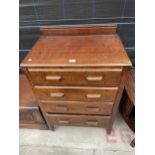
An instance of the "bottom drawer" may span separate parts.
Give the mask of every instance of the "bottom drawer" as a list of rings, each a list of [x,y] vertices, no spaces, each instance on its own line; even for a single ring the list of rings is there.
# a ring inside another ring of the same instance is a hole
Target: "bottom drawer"
[[[100,127],[104,127],[108,126],[110,120],[110,116],[98,116],[82,115],[68,115],[52,114],[46,114],[46,117],[48,121],[51,126],[55,125],[59,125],[74,126],[85,126]]]

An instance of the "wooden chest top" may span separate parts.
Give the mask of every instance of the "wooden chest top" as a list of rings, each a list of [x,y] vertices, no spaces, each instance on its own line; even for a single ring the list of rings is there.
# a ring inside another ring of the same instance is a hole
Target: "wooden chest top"
[[[119,37],[116,33],[117,27],[112,25],[96,25],[94,26],[81,26],[83,27],[71,26],[73,27],[68,26],[52,27],[41,29],[41,35],[40,37],[31,50],[24,60],[21,65],[23,67],[73,67],[101,67],[108,66],[112,67],[119,66],[131,66],[131,63],[128,57],[121,41]]]

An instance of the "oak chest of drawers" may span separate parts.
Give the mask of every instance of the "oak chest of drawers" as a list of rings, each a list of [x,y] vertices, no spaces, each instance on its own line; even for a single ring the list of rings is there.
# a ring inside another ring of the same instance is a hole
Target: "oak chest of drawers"
[[[117,34],[116,33],[117,27],[113,25],[97,25],[95,26],[61,26],[44,28],[40,30],[40,37],[24,60],[21,65],[31,84],[34,92],[38,99],[38,103],[41,109],[47,123],[50,129],[53,129],[54,125],[67,125],[105,127],[109,133],[111,130],[121,97],[124,86],[125,76],[131,63],[121,42]]]

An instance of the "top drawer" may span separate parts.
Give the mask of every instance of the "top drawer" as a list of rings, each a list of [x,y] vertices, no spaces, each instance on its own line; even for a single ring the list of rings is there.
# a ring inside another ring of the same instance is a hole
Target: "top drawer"
[[[112,68],[94,69],[84,69],[76,68],[66,69],[48,68],[29,68],[28,71],[33,82],[33,84],[38,85],[63,85],[74,86],[79,85],[88,86],[86,85],[93,86],[115,86],[119,86],[120,80],[121,78],[122,68]]]

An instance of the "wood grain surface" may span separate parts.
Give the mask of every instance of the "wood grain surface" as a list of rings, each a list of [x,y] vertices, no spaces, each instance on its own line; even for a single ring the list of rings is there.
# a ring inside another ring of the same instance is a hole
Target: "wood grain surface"
[[[76,67],[81,66],[86,67],[105,66],[130,66],[132,65],[126,53],[122,43],[119,38],[117,34],[110,34],[112,33],[107,34],[101,33],[102,34],[84,35],[78,35],[79,31],[76,35],[68,35],[64,37],[63,35],[55,36],[44,35],[40,37],[36,43],[33,47],[30,53],[29,53],[21,64],[21,66],[38,67],[55,67],[62,66],[60,67],[72,66]],[[85,31],[93,31],[94,27],[85,27]],[[100,30],[101,32],[104,27],[105,30],[110,28],[107,26],[100,26]],[[65,32],[66,27],[63,27],[58,29],[60,32],[64,30]],[[50,28],[48,29],[49,33],[54,31],[53,30],[56,28]],[[74,59],[76,61],[73,63],[69,63],[71,62],[69,61]],[[74,31],[75,29],[79,30],[79,28],[74,27]],[[68,28],[72,29],[72,27]]]
[[[61,85],[74,86],[79,86],[77,85],[84,86],[97,86],[102,87],[100,86],[110,87],[119,86],[121,78],[122,72],[122,68],[85,68],[87,69],[81,68],[70,68],[66,69],[56,68],[29,68],[28,71],[34,84],[37,85],[46,85],[57,86]]]

